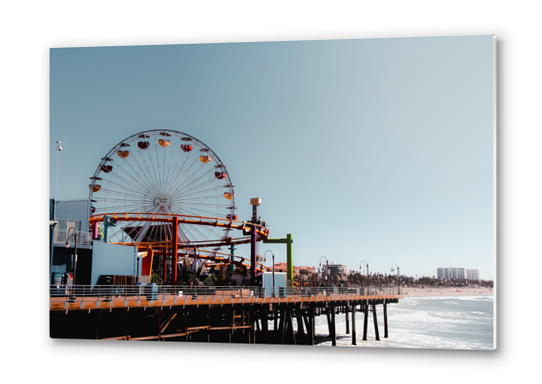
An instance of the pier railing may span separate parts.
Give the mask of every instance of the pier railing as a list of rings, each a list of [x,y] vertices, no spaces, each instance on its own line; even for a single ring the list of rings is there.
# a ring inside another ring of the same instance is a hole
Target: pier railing
[[[55,301],[63,300],[67,302],[74,301],[110,301],[114,299],[124,298],[126,302],[136,300],[157,301],[173,297],[181,299],[190,300],[201,298],[215,300],[226,299],[231,300],[274,299],[283,300],[293,299],[294,297],[323,299],[328,298],[339,298],[401,295],[397,287],[274,287],[270,287],[230,286],[176,286],[148,284],[147,285],[50,285],[50,298]]]

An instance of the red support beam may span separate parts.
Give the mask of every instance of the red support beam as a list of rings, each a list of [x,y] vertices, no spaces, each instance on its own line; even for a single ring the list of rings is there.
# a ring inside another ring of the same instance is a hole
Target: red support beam
[[[172,252],[173,250],[172,265],[172,284],[176,284],[177,280],[177,259],[178,237],[178,218],[179,217],[175,216],[173,221]]]

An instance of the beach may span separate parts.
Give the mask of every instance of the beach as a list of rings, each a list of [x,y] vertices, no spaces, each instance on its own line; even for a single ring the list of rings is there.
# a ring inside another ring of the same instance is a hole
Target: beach
[[[471,287],[465,288],[421,288],[401,288],[401,294],[404,294],[405,297],[418,297],[441,296],[468,296],[489,295],[493,296],[493,288],[475,288]]]

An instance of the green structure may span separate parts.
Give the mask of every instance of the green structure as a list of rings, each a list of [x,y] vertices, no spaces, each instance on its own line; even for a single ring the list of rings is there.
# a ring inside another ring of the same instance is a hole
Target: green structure
[[[262,243],[287,244],[287,280],[289,285],[293,287],[293,268],[292,249],[293,239],[291,234],[287,234],[286,238],[280,239],[264,239]]]

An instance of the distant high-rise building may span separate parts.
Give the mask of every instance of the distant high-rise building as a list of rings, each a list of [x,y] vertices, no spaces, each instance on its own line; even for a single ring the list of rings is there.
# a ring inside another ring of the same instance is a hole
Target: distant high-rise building
[[[480,281],[481,279],[480,270],[476,269],[468,269],[467,272],[467,280]]]
[[[451,267],[447,268],[437,268],[437,278],[440,279],[467,279],[467,270],[466,268],[456,267]]]

